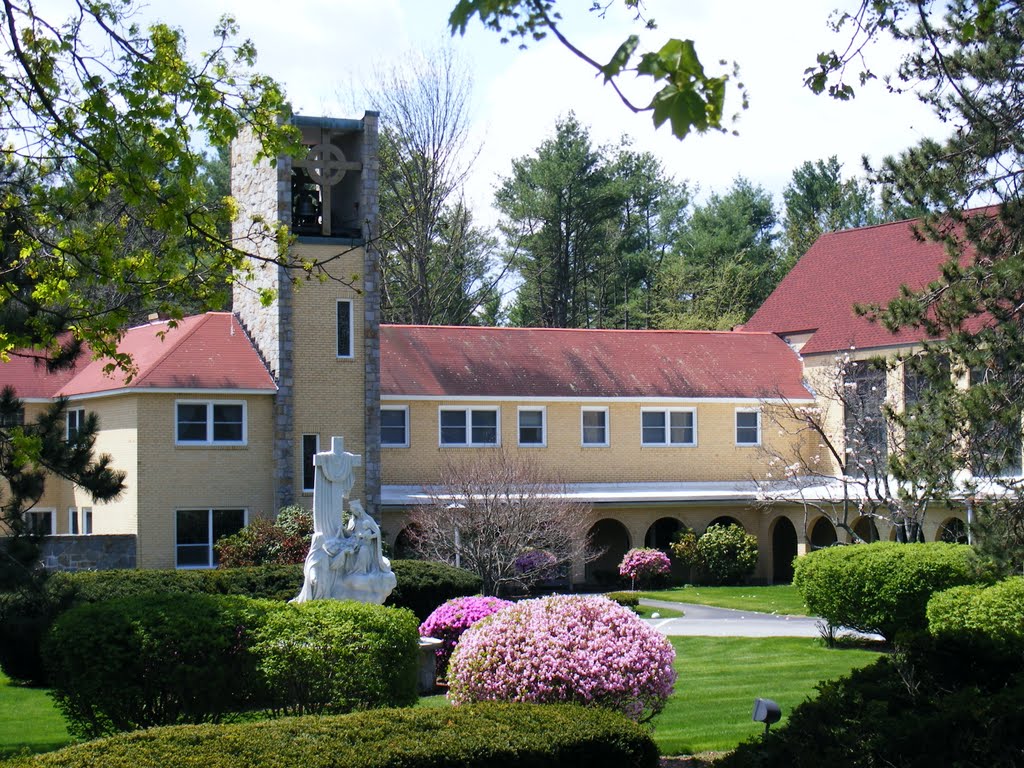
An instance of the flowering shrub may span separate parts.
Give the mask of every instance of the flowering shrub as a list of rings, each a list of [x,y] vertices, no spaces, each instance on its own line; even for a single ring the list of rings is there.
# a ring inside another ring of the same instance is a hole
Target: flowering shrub
[[[660,550],[651,548],[635,548],[628,551],[619,565],[619,575],[630,578],[634,584],[638,579],[642,582],[656,576],[668,574],[671,569],[671,564],[667,555]]]
[[[489,700],[535,702],[539,703],[570,702],[608,707],[642,723],[662,710],[675,685],[674,650],[667,638],[645,624],[632,611],[600,596],[556,596],[519,602],[479,622],[463,635],[450,661],[448,673],[449,698],[454,705]]]
[[[434,610],[420,626],[419,631],[421,636],[433,637],[442,640],[444,644],[436,651],[438,675],[443,676],[447,669],[450,657],[463,633],[476,622],[511,604],[509,601],[494,597],[460,597],[449,600]]]
[[[303,562],[308,552],[313,528],[312,516],[310,511],[300,506],[286,506],[280,510],[274,523],[258,517],[233,535],[221,538],[214,546],[219,567],[229,568],[271,565],[297,564]]]

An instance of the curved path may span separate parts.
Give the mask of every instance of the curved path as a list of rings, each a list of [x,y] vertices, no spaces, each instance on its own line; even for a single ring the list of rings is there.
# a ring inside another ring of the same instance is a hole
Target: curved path
[[[676,636],[799,637],[821,637],[818,625],[821,620],[813,617],[779,615],[682,603],[641,599],[641,604],[655,608],[683,610],[686,616],[680,618],[646,619],[647,623],[666,635]],[[856,634],[846,629],[842,634]]]

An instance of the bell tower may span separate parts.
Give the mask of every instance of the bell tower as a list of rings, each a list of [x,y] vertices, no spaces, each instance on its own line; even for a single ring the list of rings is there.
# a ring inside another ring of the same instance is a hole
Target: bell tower
[[[238,276],[233,288],[233,308],[263,356],[279,387],[275,405],[275,496],[277,505],[312,503],[312,454],[329,449],[332,436],[343,436],[349,450],[364,457],[352,495],[365,500],[366,511],[379,520],[380,479],[379,418],[379,259],[376,244],[378,232],[378,113],[367,111],[361,119],[293,116],[290,121],[301,132],[304,155],[278,158],[275,166],[258,158],[258,142],[250,135],[243,135],[232,144],[232,192],[240,213],[232,229],[236,244],[251,253],[250,274]],[[252,236],[258,222],[283,227],[290,237],[286,258],[280,258],[276,239]]]

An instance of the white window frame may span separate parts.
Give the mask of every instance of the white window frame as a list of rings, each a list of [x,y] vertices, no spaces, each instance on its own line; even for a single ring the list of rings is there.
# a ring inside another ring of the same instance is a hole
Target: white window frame
[[[32,526],[28,524],[27,516],[32,515],[40,515],[49,514],[50,524],[50,531],[41,535],[55,535],[57,512],[56,508],[39,508],[37,509],[31,509],[24,512],[26,526],[25,526],[28,531],[32,531]]]
[[[736,447],[756,447],[761,445],[762,439],[762,425],[761,412],[760,408],[736,408],[734,418],[734,439]],[[739,442],[738,438],[739,436],[738,432],[740,427],[738,423],[738,413],[754,413],[757,417],[757,422],[756,426],[757,432],[756,442]]]
[[[344,359],[349,360],[355,358],[354,309],[354,302],[350,299],[338,299],[337,301],[335,322],[336,326],[336,348],[335,348],[337,359]],[[341,324],[338,317],[342,303],[347,305],[348,323],[348,342],[347,344],[349,352],[347,355],[340,354],[341,340]]]
[[[517,443],[520,447],[531,448],[540,448],[547,447],[547,425],[546,406],[518,406],[517,411]],[[540,412],[541,416],[541,438],[540,442],[530,442],[524,443],[521,439],[521,414],[524,412]]]
[[[408,448],[410,445],[410,424],[409,407],[405,405],[399,406],[381,406],[380,411],[383,416],[383,412],[399,412],[403,413],[404,442],[400,443],[385,443],[383,439],[383,418],[381,418],[381,448]]]
[[[75,507],[68,507],[68,534],[73,535],[77,535],[79,532],[79,526],[78,509]]]
[[[85,416],[85,408],[68,408],[65,412],[65,439],[69,441],[72,439],[72,421],[75,420],[74,431],[76,435],[81,430]]]
[[[203,565],[198,564],[182,565],[178,563],[178,551],[179,547],[178,538],[178,513],[186,511],[201,511],[205,508],[200,506],[176,508],[174,514],[174,542],[175,568],[179,570],[195,570],[215,568],[213,546],[213,513],[217,511],[231,511],[240,510],[243,514],[243,527],[248,525],[250,519],[248,508],[227,506],[206,508],[207,518],[207,564]],[[201,545],[184,545],[197,547]]]
[[[610,421],[609,410],[607,406],[590,407],[585,406],[581,407],[580,428],[581,446],[585,448],[598,448],[610,446]],[[587,442],[585,438],[585,426],[584,421],[586,413],[591,413],[593,412],[599,412],[604,414],[604,442]]]
[[[80,535],[93,535],[93,511],[92,507],[81,507],[80,512],[81,516]]]
[[[305,447],[306,439],[311,437],[315,439],[315,444],[314,455],[320,451],[320,439],[318,433],[302,433],[300,440],[300,460],[301,464],[300,471],[300,477],[302,484],[302,493],[312,493],[315,487],[311,486],[307,487],[305,483],[306,477]],[[315,482],[315,463],[311,474]]]
[[[674,407],[670,408],[642,407],[640,429],[641,445],[645,447],[696,447],[698,443],[698,431],[697,409],[693,407]],[[672,413],[689,413],[692,417],[692,427],[693,439],[689,442],[671,442],[671,417]],[[656,442],[645,442],[644,434],[643,413],[659,413],[664,415],[665,421],[662,441]]]
[[[438,410],[438,445],[442,448],[485,447],[501,447],[501,414],[499,406],[487,406],[475,405],[462,407],[454,406],[440,406]],[[495,443],[476,443],[471,440],[473,428],[472,417],[473,412],[492,412],[496,414],[495,423]],[[466,442],[457,443],[453,442],[443,442],[442,416],[440,415],[445,412],[464,412],[466,416],[466,423],[464,429],[464,435]]]
[[[247,400],[202,400],[180,399],[175,401],[174,410],[174,441],[176,446],[247,446]],[[222,405],[234,406],[239,404],[242,409],[242,435],[241,440],[214,440],[214,407]],[[206,440],[179,440],[179,421],[178,411],[179,405],[206,405]]]

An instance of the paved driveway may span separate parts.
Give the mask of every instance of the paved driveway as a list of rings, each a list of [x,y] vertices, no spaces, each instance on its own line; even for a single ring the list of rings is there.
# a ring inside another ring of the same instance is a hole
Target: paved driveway
[[[754,637],[820,637],[818,626],[819,619],[811,617],[777,615],[680,603],[641,599],[641,604],[652,607],[672,608],[685,611],[685,616],[681,618],[649,619],[646,622],[667,636],[731,636]]]

